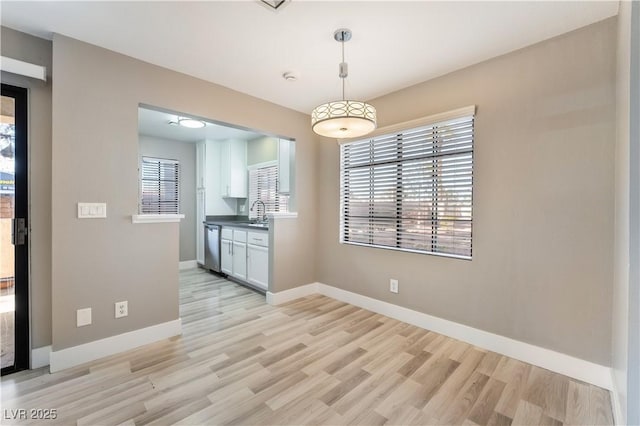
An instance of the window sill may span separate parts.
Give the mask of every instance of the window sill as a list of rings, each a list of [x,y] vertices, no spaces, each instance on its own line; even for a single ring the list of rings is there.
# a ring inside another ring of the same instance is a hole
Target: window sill
[[[299,213],[295,212],[273,212],[266,215],[270,219],[293,218],[297,218]]]
[[[132,223],[165,223],[178,222],[186,216],[183,214],[138,214],[136,215],[132,215]]]

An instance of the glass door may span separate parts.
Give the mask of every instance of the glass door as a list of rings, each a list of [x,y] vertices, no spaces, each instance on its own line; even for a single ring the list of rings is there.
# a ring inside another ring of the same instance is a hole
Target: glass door
[[[27,89],[2,84],[0,102],[0,323],[1,369],[2,375],[29,367],[28,286],[28,249],[27,226],[28,199],[27,192]]]

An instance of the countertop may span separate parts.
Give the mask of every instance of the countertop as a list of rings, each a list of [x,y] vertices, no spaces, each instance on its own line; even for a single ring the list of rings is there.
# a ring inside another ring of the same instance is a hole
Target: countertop
[[[268,222],[260,226],[256,224],[251,223],[247,217],[227,216],[207,216],[203,224],[211,224],[223,226],[228,226],[232,227],[249,229],[254,230],[268,230],[269,226]]]

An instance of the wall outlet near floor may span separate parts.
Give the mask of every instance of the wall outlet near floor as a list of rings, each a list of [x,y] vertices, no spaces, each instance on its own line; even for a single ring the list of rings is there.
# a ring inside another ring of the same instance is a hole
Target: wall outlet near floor
[[[128,316],[128,301],[122,301],[120,302],[116,302],[115,305],[115,318],[119,318]]]
[[[90,325],[92,322],[92,309],[90,308],[86,308],[82,309],[78,309],[77,312],[77,327],[81,327],[83,326]]]
[[[389,291],[393,293],[398,293],[399,291],[399,285],[398,280],[394,279],[390,279],[390,282]]]

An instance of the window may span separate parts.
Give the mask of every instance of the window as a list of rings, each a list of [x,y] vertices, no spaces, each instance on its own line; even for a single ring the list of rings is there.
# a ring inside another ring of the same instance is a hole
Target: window
[[[175,160],[146,157],[142,157],[141,174],[141,213],[146,214],[179,214],[179,162]]]
[[[278,164],[269,162],[249,167],[249,207],[253,206],[257,199],[265,203],[266,213],[259,202],[252,211],[249,211],[249,219],[261,218],[263,214],[277,212],[288,212],[288,202],[289,196],[282,194],[278,192]]]
[[[471,259],[472,251],[472,202],[474,118],[472,114],[464,117],[419,126],[341,145],[341,219],[340,242],[424,253],[449,255]]]

